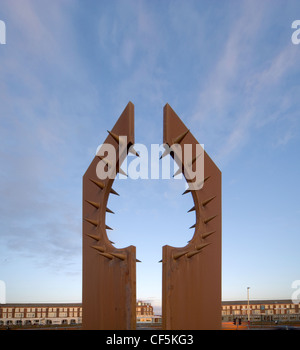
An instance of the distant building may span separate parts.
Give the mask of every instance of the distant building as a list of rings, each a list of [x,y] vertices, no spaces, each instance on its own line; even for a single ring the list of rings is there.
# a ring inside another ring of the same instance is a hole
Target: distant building
[[[154,315],[153,308],[150,303],[145,302],[141,301],[137,301],[136,306],[136,315],[137,323],[161,323],[161,316],[158,316]]]
[[[81,303],[71,304],[28,304],[0,304],[0,326],[23,325],[67,325],[82,324],[82,308]]]
[[[255,322],[259,321],[264,322],[289,322],[300,321],[300,305],[294,303],[290,299],[286,300],[250,300],[248,309],[248,301],[222,301],[222,321],[233,321],[235,317],[244,321],[248,321],[248,311],[249,315],[250,322]]]
[[[26,304],[18,304],[14,303],[12,304],[0,304],[0,326],[22,326],[45,325],[73,325],[82,323],[82,303],[70,304]],[[153,308],[150,303],[139,301],[137,301],[136,306],[137,323],[161,323],[161,316],[154,315]]]
[[[69,303],[63,304],[20,304],[10,303],[12,304],[0,304],[0,327],[17,325],[21,326],[46,325],[74,325],[82,323],[82,303],[71,304]],[[240,319],[245,322],[248,321],[248,310],[249,314],[250,322],[300,322],[300,305],[292,302],[292,300],[249,300],[249,307],[247,301],[222,301],[222,322],[232,321],[235,319]],[[154,315],[153,306],[149,303],[141,301],[137,301],[136,306],[136,316],[138,324],[157,324],[161,323],[161,316]]]

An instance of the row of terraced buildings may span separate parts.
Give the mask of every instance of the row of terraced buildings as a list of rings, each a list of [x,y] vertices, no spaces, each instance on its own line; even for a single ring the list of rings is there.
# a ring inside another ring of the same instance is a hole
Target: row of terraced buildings
[[[0,327],[10,326],[59,325],[80,325],[82,322],[82,307],[81,303],[71,304],[0,304]],[[290,300],[253,300],[248,303],[247,301],[226,301],[222,302],[222,321],[227,322],[236,319],[253,322],[261,321],[272,322],[300,322],[300,305]],[[161,317],[154,314],[152,305],[138,300],[136,305],[137,323],[157,323],[161,322]]]

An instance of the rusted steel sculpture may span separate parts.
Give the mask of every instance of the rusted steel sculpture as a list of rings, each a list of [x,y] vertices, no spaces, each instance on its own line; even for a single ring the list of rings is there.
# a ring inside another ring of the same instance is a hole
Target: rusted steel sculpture
[[[174,158],[179,167],[178,173],[182,172],[190,187],[182,194],[191,193],[195,204],[189,211],[196,213],[196,223],[189,228],[195,229],[193,237],[184,248],[176,248],[167,245],[163,247],[162,303],[163,329],[167,330],[178,329],[221,329],[221,172],[200,145],[171,107],[167,104],[164,108],[164,124],[163,137],[166,150],[162,156],[169,154]],[[124,174],[120,166],[130,151],[138,156],[133,148],[134,140],[134,106],[130,101],[115,125],[100,148],[83,177],[83,288],[82,292],[83,318],[83,329],[107,329],[114,330],[123,329],[128,330],[136,328],[136,260],[136,248],[131,246],[118,250],[109,239],[106,231],[112,229],[105,223],[106,213],[113,213],[107,206],[109,194],[118,195],[111,187],[118,172]],[[189,146],[189,153],[181,152],[177,146]],[[196,168],[202,158],[202,167]]]
[[[105,223],[106,213],[114,213],[107,206],[109,194],[118,195],[112,188],[115,174],[122,171],[120,167],[129,151],[134,152],[132,148],[134,141],[134,106],[130,101],[123,112],[94,158],[83,177],[83,285],[82,294],[83,316],[83,329],[110,329],[114,330],[123,329],[135,329],[136,325],[136,249],[133,245],[122,249],[116,249],[108,237],[106,231],[112,229]],[[116,162],[110,161],[103,148],[108,145],[114,147],[117,156]],[[113,177],[99,180],[98,172],[106,167],[112,171]],[[127,140],[123,138],[123,136],[127,136]]]
[[[204,171],[201,189],[194,189],[192,180],[187,178],[188,167],[184,167],[185,162],[184,158],[177,160],[179,168],[187,180],[190,187],[184,193],[191,193],[195,204],[189,211],[195,212],[196,222],[190,228],[195,230],[192,238],[185,247],[177,248],[166,245],[163,249],[162,300],[163,329],[169,330],[176,329],[212,329],[217,330],[221,328],[221,172],[204,150],[202,155],[196,155],[196,147],[198,143],[192,134],[168,104],[164,108],[164,128],[163,132],[164,144],[170,147],[175,144],[186,145],[191,144],[193,153],[191,164],[195,163],[196,157],[204,157]],[[175,152],[170,152],[173,158]]]

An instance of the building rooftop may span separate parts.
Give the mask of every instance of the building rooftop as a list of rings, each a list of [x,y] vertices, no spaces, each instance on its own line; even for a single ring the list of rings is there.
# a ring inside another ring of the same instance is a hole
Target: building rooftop
[[[20,307],[18,306],[27,307],[51,307],[55,306],[57,307],[61,306],[74,307],[82,307],[82,303],[6,303],[4,304],[0,304],[0,307]]]
[[[250,299],[249,302],[249,304],[291,304],[294,302],[290,299],[286,299],[270,300],[256,300]],[[248,300],[239,300],[237,301],[222,301],[222,305],[233,305],[231,304],[240,305],[244,305],[248,303]]]

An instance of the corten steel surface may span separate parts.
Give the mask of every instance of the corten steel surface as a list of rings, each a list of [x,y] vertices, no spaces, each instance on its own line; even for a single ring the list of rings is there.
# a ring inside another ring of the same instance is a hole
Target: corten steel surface
[[[204,150],[204,185],[200,190],[185,191],[192,194],[195,206],[190,211],[195,212],[196,219],[195,224],[190,227],[195,230],[192,238],[186,246],[181,248],[172,247],[167,245],[163,247],[162,302],[163,329],[169,330],[176,329],[211,329],[216,330],[221,329],[221,172]],[[170,146],[174,143],[179,143],[183,148],[183,144],[192,144],[194,153],[197,141],[185,125],[168,104],[164,108],[164,128],[163,133],[164,143]]]
[[[106,214],[111,215],[112,211],[106,207],[109,195],[119,195],[112,189],[113,179],[102,180],[97,177],[96,168],[100,160],[105,163],[106,159],[95,156],[83,177],[83,284],[82,295],[83,317],[83,329],[109,329],[113,330],[124,329],[136,329],[136,249],[133,245],[122,249],[117,249],[109,239],[106,230],[111,229],[105,224]],[[130,101],[113,128],[109,133],[104,143],[113,145],[117,153],[117,159],[116,170],[120,172],[119,168],[127,155],[130,146],[134,144],[134,106]],[[119,136],[127,136],[127,144],[123,153],[119,155]]]

